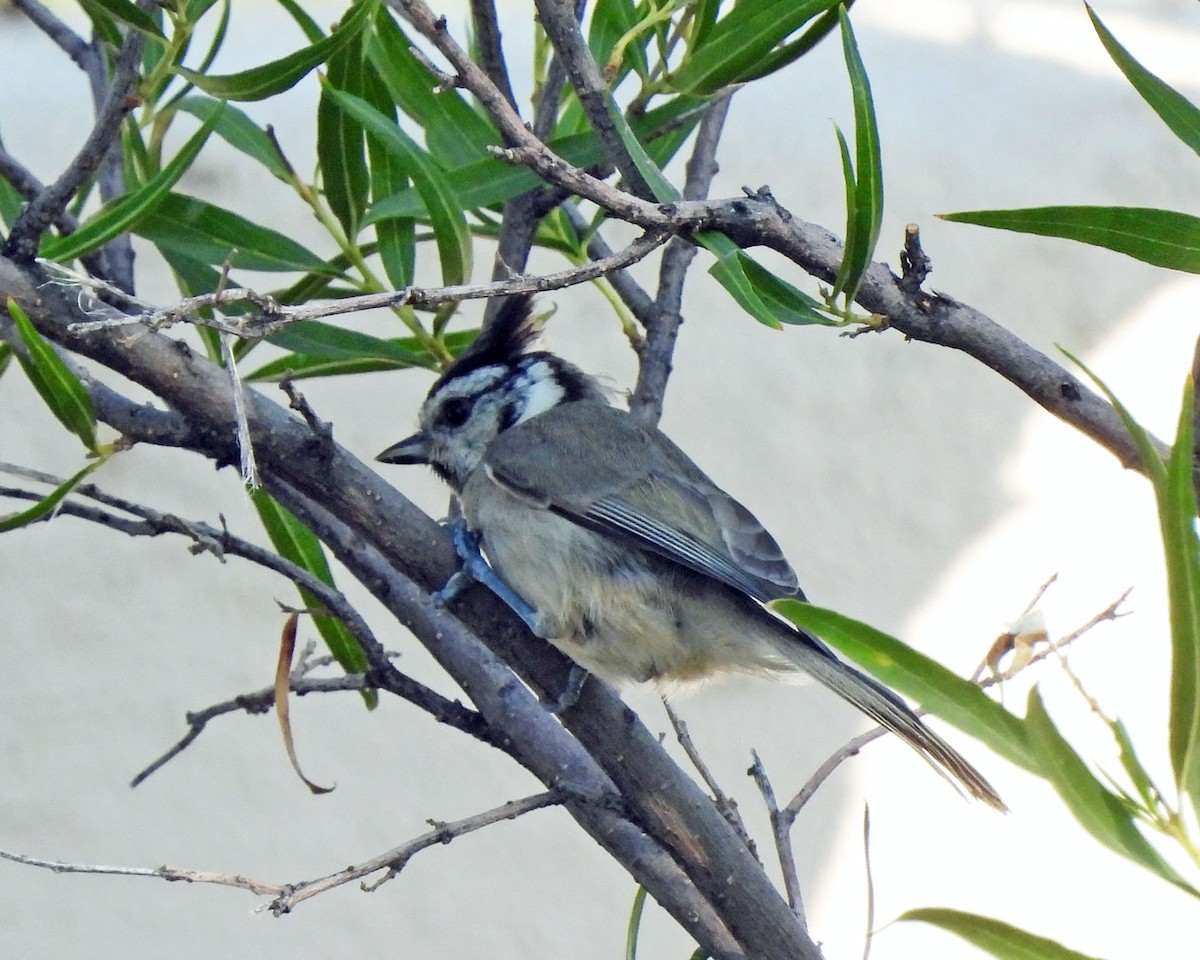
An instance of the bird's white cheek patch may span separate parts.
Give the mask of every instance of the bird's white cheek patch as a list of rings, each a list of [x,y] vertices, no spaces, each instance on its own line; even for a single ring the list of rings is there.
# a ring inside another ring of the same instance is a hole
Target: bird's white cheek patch
[[[553,371],[547,363],[541,362],[529,368],[523,390],[525,401],[520,417],[517,422],[522,422],[547,411],[560,404],[565,396],[565,390],[556,380]]]

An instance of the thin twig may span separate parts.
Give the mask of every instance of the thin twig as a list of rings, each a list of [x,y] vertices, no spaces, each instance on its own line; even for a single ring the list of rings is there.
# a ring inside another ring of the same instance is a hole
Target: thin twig
[[[246,876],[185,869],[165,866],[150,868],[75,863],[37,858],[0,850],[0,857],[13,862],[46,869],[56,873],[97,874],[156,878],[170,882],[208,883],[245,889],[257,895],[280,895],[286,890],[285,886],[265,883]]]
[[[633,414],[649,424],[657,424],[661,418],[667,383],[671,371],[675,345],[682,319],[681,313],[684,285],[688,270],[697,253],[696,245],[677,235],[667,246],[660,266],[658,291],[651,320],[647,325],[645,338],[638,353],[639,371],[630,408]],[[706,198],[717,170],[715,156],[724,127],[732,94],[726,94],[715,99],[706,111],[699,125],[695,144],[687,164],[683,194],[686,200],[698,201]]]
[[[185,714],[188,731],[180,740],[135,775],[130,782],[130,787],[135,788],[182,753],[203,733],[209,722],[217,717],[236,712],[259,714],[267,712],[275,703],[275,689],[270,687]],[[347,691],[361,691],[378,689],[373,679],[365,674],[348,674],[343,676],[314,678],[305,676],[295,677],[289,683],[289,690],[298,697],[309,694]]]
[[[257,465],[250,430],[244,388],[237,371],[236,359],[233,349],[233,335],[223,331],[220,335],[221,352],[225,368],[229,376],[231,385],[238,446],[241,462],[240,466],[242,483],[251,491],[257,490],[260,485]],[[220,290],[215,295],[219,297]]]
[[[617,131],[609,110],[610,96],[607,83],[583,35],[573,4],[555,0],[535,0],[538,17],[558,56],[562,61],[575,93],[592,128],[632,193],[640,198],[653,199],[653,194]]]
[[[78,190],[99,168],[113,142],[119,135],[121,123],[137,103],[133,94],[145,38],[140,31],[130,29],[126,34],[117,58],[108,94],[98,112],[95,124],[79,151],[57,180],[24,208],[13,227],[4,246],[4,254],[20,261],[30,262],[36,255],[41,236],[63,211]],[[145,7],[150,0],[140,0],[139,6]]]
[[[686,723],[677,714],[665,696],[662,696],[662,702],[678,741],[687,756],[711,792],[716,806],[733,828],[742,838],[753,855],[758,858],[756,847],[740,815],[736,801],[723,790],[703,759],[691,736]]]
[[[794,853],[790,840],[791,825],[794,819],[787,819],[778,807],[775,791],[757,751],[752,750],[753,763],[748,772],[759,790],[770,818],[773,840],[780,866],[789,905],[803,926],[807,926],[806,916]]]
[[[562,791],[552,789],[504,804],[491,810],[453,822],[428,821],[434,829],[374,858],[324,877],[293,885],[274,899],[267,907],[276,917],[288,913],[300,903],[334,888],[383,870],[385,875],[369,884],[362,884],[361,889],[365,892],[373,892],[400,873],[415,854],[430,847],[447,844],[457,838],[502,821],[515,819],[529,812],[564,803]]]
[[[887,731],[881,727],[876,727],[850,740],[823,762],[782,812],[792,821],[829,776],[846,760],[856,755],[866,745],[884,735]],[[1061,650],[1077,640],[1093,628],[1103,622],[1116,619],[1124,615],[1119,608],[1131,592],[1127,589],[1119,598],[1078,628],[1032,656],[1022,665],[1024,669],[1047,658],[1056,650]],[[991,676],[976,680],[978,686],[985,689],[1010,677]],[[925,716],[928,711],[916,709],[917,716]]]
[[[492,0],[471,0],[470,4],[474,29],[474,37],[481,65],[494,85],[499,89],[514,110],[518,110],[517,102],[512,90],[501,41],[501,34],[496,9]]]
[[[259,896],[267,895],[275,898],[261,908],[279,916],[288,913],[299,903],[342,885],[383,870],[388,871],[382,879],[370,885],[362,885],[363,892],[370,892],[399,872],[414,855],[432,846],[446,844],[457,838],[506,820],[511,820],[538,809],[563,803],[561,791],[549,790],[458,821],[444,823],[430,822],[435,828],[381,855],[328,876],[297,883],[281,884],[268,883],[238,874],[228,874],[164,866],[152,868],[73,863],[32,857],[0,850],[0,857],[16,863],[47,869],[57,873],[97,874],[154,878],[171,882],[178,881],[215,884],[247,890]]]
[[[81,70],[88,72],[94,68],[99,58],[97,51],[81,36],[75,32],[46,7],[36,0],[11,0],[14,7],[21,12],[40,30],[76,63]]]
[[[866,931],[864,939],[862,960],[869,960],[875,926],[875,892],[870,852],[870,821],[869,806],[864,803],[863,824],[863,850],[866,885]]]
[[[384,307],[388,308],[404,305],[422,306],[455,301],[548,291],[588,281],[643,258],[669,239],[669,233],[648,232],[612,257],[545,276],[523,276],[487,283],[424,288],[410,287],[400,291],[366,295],[311,305],[291,307],[280,306],[268,297],[247,288],[231,288],[209,294],[184,299],[171,308],[136,317],[121,316],[71,323],[71,333],[87,333],[142,322],[158,329],[183,321],[209,326],[224,333],[244,337],[265,337],[296,322]],[[236,320],[198,317],[197,311],[237,302],[252,302],[259,306],[263,313]]]

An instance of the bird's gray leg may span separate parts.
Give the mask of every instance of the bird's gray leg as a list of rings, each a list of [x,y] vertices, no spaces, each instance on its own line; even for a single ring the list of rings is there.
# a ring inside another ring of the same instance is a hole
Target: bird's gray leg
[[[487,587],[518,615],[534,634],[544,639],[549,639],[536,610],[531,606],[497,575],[487,562],[479,548],[479,535],[469,529],[462,517],[453,517],[446,523],[462,566],[432,598],[436,605],[445,606],[474,581]],[[589,674],[586,669],[572,662],[565,688],[556,701],[547,705],[547,710],[553,714],[558,714],[568,709],[576,703]]]
[[[518,615],[531,631],[537,636],[544,637],[537,611],[522,598],[497,575],[484,558],[479,548],[479,535],[468,528],[466,523],[460,516],[448,520],[447,526],[462,566],[433,597],[434,603],[442,607],[455,598],[472,582],[478,582],[487,587]]]
[[[578,700],[589,674],[585,668],[576,663],[572,663],[568,676],[566,686],[555,702],[547,706],[548,712],[557,715],[572,707]]]

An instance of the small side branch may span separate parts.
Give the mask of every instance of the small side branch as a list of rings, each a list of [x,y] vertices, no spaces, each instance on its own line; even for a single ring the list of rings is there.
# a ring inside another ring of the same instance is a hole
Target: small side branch
[[[62,213],[81,185],[97,171],[119,133],[121,123],[138,102],[134,93],[145,37],[139,31],[130,29],[127,33],[117,58],[111,84],[106,97],[97,114],[96,122],[80,150],[55,183],[48,187],[24,209],[12,229],[4,247],[4,254],[20,262],[31,262],[36,255],[41,236]]]
[[[436,845],[447,844],[457,838],[506,820],[511,820],[538,809],[562,803],[564,799],[558,791],[551,790],[524,798],[458,821],[443,823],[429,820],[434,829],[372,859],[321,878],[289,884],[269,883],[238,874],[227,874],[165,866],[153,868],[85,864],[37,858],[0,850],[0,858],[62,874],[96,874],[155,878],[171,882],[206,883],[243,889],[260,896],[272,896],[273,900],[261,908],[279,916],[289,913],[297,904],[334,888],[384,870],[388,872],[374,883],[361,888],[368,893],[399,873],[411,858],[421,851]]]
[[[288,913],[300,903],[334,888],[384,870],[386,874],[369,884],[363,884],[361,888],[364,892],[373,892],[386,882],[399,874],[415,854],[436,845],[447,844],[456,838],[506,820],[511,820],[533,811],[562,803],[564,798],[560,791],[554,789],[513,801],[493,809],[455,822],[428,821],[434,829],[364,863],[348,867],[328,876],[292,885],[273,900],[267,907],[276,917]]]
[[[486,283],[424,288],[409,287],[399,291],[366,295],[295,307],[285,307],[250,289],[230,288],[182,300],[170,309],[149,313],[75,322],[70,325],[71,333],[85,333],[137,323],[146,323],[158,329],[180,322],[201,323],[224,333],[241,337],[266,337],[295,322],[379,308],[394,308],[402,305],[425,306],[455,301],[542,292],[587,282],[643,259],[670,238],[671,231],[649,231],[622,250],[606,258],[546,276],[522,276]],[[238,320],[200,319],[196,312],[204,308],[223,306],[235,302],[252,302],[260,307],[261,313]]]

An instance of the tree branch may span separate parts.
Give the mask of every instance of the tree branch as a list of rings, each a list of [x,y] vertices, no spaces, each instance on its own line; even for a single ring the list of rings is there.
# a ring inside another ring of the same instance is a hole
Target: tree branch
[[[646,335],[639,351],[639,371],[630,407],[632,413],[647,423],[656,424],[661,419],[667,384],[671,371],[674,349],[682,319],[681,311],[684,283],[689,268],[697,252],[696,245],[677,235],[667,246],[660,265],[659,286],[652,318],[646,327]],[[686,200],[703,200],[707,195],[717,170],[715,158],[732,94],[728,93],[715,99],[707,109],[699,126],[695,144],[686,168],[683,195]]]
[[[127,32],[118,56],[108,93],[98,112],[93,128],[79,152],[53,185],[49,186],[24,208],[3,247],[4,255],[23,262],[32,261],[36,255],[42,233],[60,216],[82,184],[96,172],[119,133],[121,123],[137,103],[133,94],[145,38],[139,31],[131,29]],[[152,6],[151,0],[140,0],[139,7]]]
[[[95,70],[104,71],[97,52],[84,38],[77,34],[46,7],[36,0],[11,0],[14,7],[21,12],[71,59],[80,69],[89,74]]]
[[[653,199],[653,194],[620,137],[610,113],[610,96],[606,82],[584,38],[572,3],[555,0],[535,0],[538,17],[559,58],[592,128],[603,145],[607,156],[612,161],[633,194],[646,199]]]
[[[325,877],[296,883],[274,884],[239,875],[164,866],[149,868],[82,864],[36,858],[0,850],[0,857],[13,862],[51,870],[56,873],[76,873],[147,877],[173,882],[206,883],[248,890],[257,895],[271,895],[274,899],[262,908],[278,916],[288,913],[299,903],[342,885],[383,870],[388,871],[382,879],[362,887],[364,892],[371,892],[400,872],[410,859],[418,853],[433,846],[446,844],[457,838],[503,821],[515,819],[527,813],[564,802],[558,791],[545,791],[451,823],[430,821],[434,829],[374,858]]]
[[[487,283],[423,288],[409,287],[399,291],[364,295],[299,306],[284,306],[255,291],[243,288],[230,288],[182,300],[171,308],[137,315],[101,313],[103,318],[78,321],[72,325],[72,333],[84,334],[106,329],[145,323],[158,330],[183,321],[201,324],[239,337],[265,337],[293,323],[366,310],[407,305],[422,306],[469,299],[492,298],[520,293],[544,292],[589,281],[642,259],[666,242],[671,234],[658,231],[649,231],[623,249],[607,258],[545,276],[519,276]],[[198,310],[238,302],[250,302],[259,306],[260,312],[236,320],[196,317]]]

